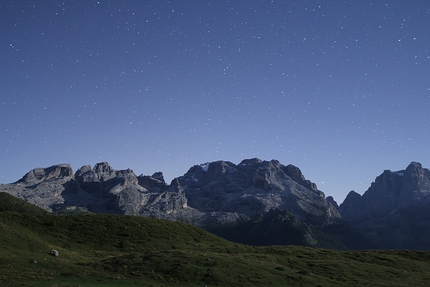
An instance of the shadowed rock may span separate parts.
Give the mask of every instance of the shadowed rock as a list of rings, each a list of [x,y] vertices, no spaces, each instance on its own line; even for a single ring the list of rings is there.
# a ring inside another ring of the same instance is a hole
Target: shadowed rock
[[[369,234],[387,248],[407,248],[430,249],[430,244],[428,241],[430,234],[430,170],[423,168],[418,162],[412,162],[406,169],[394,172],[386,170],[379,176],[375,180],[366,192],[362,196],[352,191],[346,198],[339,208],[342,218],[363,231]]]

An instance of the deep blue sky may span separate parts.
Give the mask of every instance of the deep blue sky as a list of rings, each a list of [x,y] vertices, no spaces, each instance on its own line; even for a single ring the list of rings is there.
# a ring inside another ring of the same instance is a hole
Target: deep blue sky
[[[184,174],[192,165],[219,160],[227,160],[237,164],[245,158],[277,159],[284,164],[294,164],[327,195],[333,195],[339,204],[350,190],[363,193],[384,169],[402,170],[412,161],[421,162],[425,168],[430,166],[430,1],[177,1],[99,1],[87,0],[61,1],[1,0],[0,5],[1,42],[0,129],[0,183],[15,182],[31,169],[69,162],[75,170],[83,165],[106,161],[116,169],[132,168],[137,175],[162,171],[167,181]]]

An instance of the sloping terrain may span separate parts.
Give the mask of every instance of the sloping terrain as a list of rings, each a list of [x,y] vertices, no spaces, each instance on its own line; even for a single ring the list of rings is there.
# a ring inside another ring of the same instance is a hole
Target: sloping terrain
[[[281,209],[290,212],[294,221],[299,222],[308,229],[319,229],[319,235],[326,233],[320,228],[340,219],[338,211],[325,197],[324,193],[318,190],[316,185],[304,177],[299,168],[292,165],[285,166],[276,160],[266,161],[255,158],[242,161],[239,165],[224,161],[220,161],[192,166],[185,175],[173,180],[170,185],[166,184],[161,171],[151,176],[136,176],[132,170],[115,170],[106,162],[97,164],[93,167],[84,165],[74,173],[69,164],[60,164],[45,168],[34,168],[13,184],[0,185],[0,191],[4,191],[53,213],[60,214],[94,213],[136,215],[184,222],[210,230],[253,220],[254,216],[263,215],[274,209]],[[313,240],[291,240],[284,238],[277,242],[319,247],[344,246],[343,242],[318,243],[320,236],[313,236]],[[259,244],[273,244],[273,240],[263,237]],[[339,239],[331,237],[335,242]],[[247,224],[241,228],[253,225]]]
[[[61,215],[41,214],[37,211],[17,212],[2,200],[0,206],[0,269],[0,286],[220,286],[426,286],[430,278],[430,252],[416,251],[352,251],[344,252],[292,246],[252,247],[227,241],[196,227],[176,222],[132,216],[108,215]],[[59,257],[48,254],[53,249],[59,252]]]
[[[41,215],[49,213],[45,210],[27,202],[21,199],[15,197],[5,192],[0,192],[0,211],[10,211],[22,213],[27,213],[36,215],[37,214]]]
[[[393,172],[386,169],[362,196],[352,190],[340,206],[332,198],[327,196],[312,182],[304,177],[299,168],[291,164],[286,166],[275,160],[267,161],[255,158],[243,160],[239,165],[226,161],[219,161],[192,166],[184,175],[174,179],[170,185],[165,183],[162,173],[158,172],[150,176],[136,176],[132,170],[115,170],[106,162],[90,166],[83,166],[74,173],[68,163],[33,169],[13,184],[0,184],[0,191],[6,192],[55,214],[71,214],[88,213],[134,215],[188,223],[208,230],[229,240],[252,245],[282,245],[287,244],[336,249],[407,249],[430,250],[430,170],[423,168],[418,162],[413,162],[404,170]]]
[[[220,236],[228,240],[245,244],[258,246],[271,245],[295,245],[343,250],[362,250],[366,249],[383,248],[377,242],[373,241],[357,229],[352,227],[343,220],[334,220],[322,227],[316,227],[297,218],[287,210],[275,209],[260,216],[255,217],[245,222],[207,230],[210,232]]]
[[[388,249],[420,249],[430,250],[430,170],[422,167],[418,162],[412,162],[405,170],[395,171],[386,170],[379,176],[375,180],[368,189],[362,196],[352,191],[348,195],[339,208],[342,218],[361,231],[380,243],[380,245]]]

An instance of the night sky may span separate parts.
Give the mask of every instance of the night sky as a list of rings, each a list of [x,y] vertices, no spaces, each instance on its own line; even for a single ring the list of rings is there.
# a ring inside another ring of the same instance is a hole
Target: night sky
[[[430,168],[430,0],[380,1],[142,1],[87,0],[61,1],[1,0],[0,5],[1,44],[0,123],[0,183],[15,182],[33,168],[69,162],[75,171],[81,166],[106,161],[115,169],[132,169],[138,175],[162,171],[167,182],[184,174],[192,165],[225,159],[238,165],[243,159],[256,157],[265,160],[278,159],[283,165],[294,164],[327,195],[332,195],[340,204],[351,189],[362,194],[383,170],[402,170],[413,160]]]

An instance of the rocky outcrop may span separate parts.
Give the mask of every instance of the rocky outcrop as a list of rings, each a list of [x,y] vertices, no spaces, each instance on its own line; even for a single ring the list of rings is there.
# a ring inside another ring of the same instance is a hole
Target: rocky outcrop
[[[323,224],[335,218],[340,218],[338,211],[326,199],[324,193],[318,190],[315,184],[305,179],[300,170],[293,165],[285,166],[275,160],[269,161],[263,161],[259,159],[250,159],[243,161],[238,165],[225,161],[220,161],[193,166],[184,176],[178,178],[181,185],[185,189],[188,201],[188,206],[207,213],[214,212],[219,212],[227,214],[236,214],[232,217],[252,217],[259,213],[265,213],[275,208],[288,210],[296,217],[314,224]]]
[[[73,172],[69,164],[60,164],[45,168],[36,168],[27,173],[18,181],[12,184],[2,185],[0,189],[26,201],[44,209],[52,212],[52,206],[58,206],[64,204],[64,198],[62,194],[71,188],[76,188]]]
[[[237,165],[227,161],[217,161],[193,166],[186,173],[167,184],[161,172],[137,176],[131,169],[115,170],[106,162],[99,163],[92,167],[88,165],[80,168],[74,174],[69,164],[56,165],[46,168],[35,168],[13,184],[0,185],[0,192],[6,192],[51,212],[60,213],[86,212],[135,215],[187,222],[225,235],[240,238],[241,242],[253,244],[295,244],[342,249],[349,248],[401,248],[430,249],[430,171],[414,161],[404,170],[394,172],[387,170],[379,175],[363,195],[351,191],[339,207],[332,197],[327,197],[317,188],[316,184],[306,179],[299,168],[293,165],[283,165],[278,160],[265,161],[255,158],[244,160]]]
[[[70,165],[65,164],[52,166],[48,168],[35,168],[14,184],[2,185],[0,189],[51,212],[68,212],[86,211],[96,213],[107,213],[150,216],[169,219],[176,219],[176,214],[180,214],[187,206],[187,201],[183,190],[180,186],[173,184],[169,186],[164,181],[162,173],[155,173],[155,177],[147,176],[136,176],[132,170],[115,170],[106,162],[96,164],[92,169],[89,165],[79,168],[74,175]]]
[[[368,189],[362,196],[352,190],[338,209],[342,218],[369,235],[383,246],[390,248],[407,248],[430,249],[430,243],[427,242],[430,235],[430,170],[423,168],[418,162],[413,162],[404,170],[394,172],[386,170],[379,176],[375,180]]]
[[[210,229],[208,231],[232,241],[243,243],[250,245],[300,245],[341,250],[354,249],[363,249],[378,248],[377,244],[368,238],[363,234],[340,219],[336,219],[323,226],[316,226],[305,221],[299,219],[287,210],[277,209],[273,209],[264,214],[259,214],[250,220],[233,225]]]
[[[146,203],[144,207],[139,213],[139,215],[150,217],[159,218],[163,218],[167,219],[176,220],[180,218],[185,213],[187,213],[187,200],[185,196],[185,192],[176,179],[172,181],[171,186],[168,186],[166,191],[162,192],[155,192],[150,195],[147,199]]]
[[[18,180],[16,183],[24,185],[29,185],[36,184],[40,183],[44,181],[59,179],[66,179],[73,178],[73,172],[71,166],[68,164],[60,164],[56,165],[46,168],[36,168],[32,170],[25,175],[24,175],[22,179]]]
[[[173,180],[170,185],[166,184],[162,173],[158,172],[150,176],[144,175],[136,176],[132,170],[115,170],[106,162],[98,163],[93,167],[88,165],[80,167],[74,175],[70,165],[57,165],[47,168],[37,168],[28,173],[15,184],[1,186],[8,192],[52,212],[68,212],[84,211],[100,213],[126,214],[180,220],[205,227],[247,220],[259,213],[265,213],[276,208],[287,210],[299,219],[316,224],[324,224],[335,218],[340,217],[336,209],[317,188],[315,184],[305,178],[299,168],[292,165],[284,166],[275,160],[265,161],[256,158],[244,160],[238,166],[225,160],[193,166],[185,175]]]

